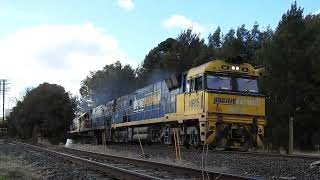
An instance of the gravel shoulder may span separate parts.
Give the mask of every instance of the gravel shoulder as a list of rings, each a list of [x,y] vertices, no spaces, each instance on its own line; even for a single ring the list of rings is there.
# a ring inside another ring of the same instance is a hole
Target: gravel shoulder
[[[91,170],[64,160],[54,155],[49,154],[44,152],[35,151],[19,146],[12,145],[8,144],[0,144],[0,165],[0,180],[5,179],[55,179],[53,180],[60,179],[87,179],[110,179],[109,177],[103,174]]]
[[[32,180],[43,179],[42,175],[38,173],[32,165],[27,162],[15,157],[16,156],[8,155],[0,155],[0,179],[28,179]]]
[[[206,164],[205,168],[208,170],[218,172],[235,174],[259,177],[267,179],[320,179],[320,166],[310,168],[310,164],[318,159],[307,159],[297,158],[279,157],[261,156],[244,154],[230,153],[223,153],[209,150],[206,157],[202,163],[202,158],[205,153],[203,154],[201,149],[191,148],[189,149],[181,148],[182,162],[175,161],[175,151],[174,146],[160,145],[144,145],[143,148],[145,154],[148,160],[179,165],[195,168],[201,168],[202,164]],[[72,148],[108,154],[118,155],[135,158],[142,158],[141,150],[139,145],[112,144],[105,147],[98,145],[75,144]]]

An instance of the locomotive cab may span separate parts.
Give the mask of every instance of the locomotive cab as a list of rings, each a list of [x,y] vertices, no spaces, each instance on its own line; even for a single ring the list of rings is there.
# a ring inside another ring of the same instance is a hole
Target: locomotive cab
[[[236,64],[226,63],[225,61],[215,60],[195,68],[189,70],[183,80],[182,94],[178,95],[177,112],[184,115],[184,117],[191,117],[198,113],[200,137],[202,144],[209,144],[219,148],[242,148],[247,149],[251,147],[259,147],[263,146],[262,139],[264,135],[265,115],[265,101],[264,97],[260,92],[258,84],[259,76],[258,72],[249,64]]]

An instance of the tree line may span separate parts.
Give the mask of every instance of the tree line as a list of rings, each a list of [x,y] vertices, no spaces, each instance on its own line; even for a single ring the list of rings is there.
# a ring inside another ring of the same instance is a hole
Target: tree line
[[[143,86],[163,79],[170,74],[185,71],[191,68],[205,63],[213,59],[225,59],[236,56],[241,56],[243,60],[254,65],[262,64],[260,63],[256,52],[270,41],[274,32],[269,28],[263,31],[259,30],[259,26],[256,22],[252,29],[246,29],[245,24],[236,29],[230,29],[227,34],[223,35],[219,26],[212,34],[208,35],[208,44],[204,39],[200,38],[200,34],[193,33],[191,28],[180,33],[177,38],[169,38],[159,44],[148,53],[140,66],[134,69],[129,65],[122,65],[119,61],[111,65],[107,65],[101,70],[95,72],[91,72],[81,83],[80,94],[81,94],[80,103],[83,109],[94,107],[114,98],[131,92],[135,89]]]
[[[54,84],[44,83],[37,86],[39,87],[27,89],[24,96],[19,100],[8,117],[9,135],[13,136],[17,136],[21,138],[26,139],[32,138],[35,140],[39,137],[45,137],[53,143],[57,143],[62,141],[66,138],[66,134],[70,126],[72,121],[75,116],[76,106],[76,99],[71,97],[71,95],[65,91],[64,87]]]

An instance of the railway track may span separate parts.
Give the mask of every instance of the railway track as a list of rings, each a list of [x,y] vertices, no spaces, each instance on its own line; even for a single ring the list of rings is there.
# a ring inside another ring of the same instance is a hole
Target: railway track
[[[124,157],[120,156],[109,155],[85,151],[67,148],[59,147],[54,147],[54,150],[24,143],[13,141],[12,140],[11,144],[28,148],[39,151],[45,151],[48,153],[55,155],[73,162],[74,163],[94,169],[100,171],[118,179],[137,179],[141,180],[146,179],[222,179],[233,180],[254,179],[258,179],[254,177],[237,176],[237,175],[219,173],[210,171],[205,171],[198,169],[190,168],[167,164],[160,163],[156,162]]]

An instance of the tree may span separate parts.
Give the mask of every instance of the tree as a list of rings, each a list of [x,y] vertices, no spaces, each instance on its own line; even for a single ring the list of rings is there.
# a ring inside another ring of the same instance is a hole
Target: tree
[[[236,37],[235,34],[236,33],[234,29],[230,29],[228,33],[223,37],[223,44],[221,48],[221,54],[225,57],[229,57],[240,56],[244,54],[240,51],[243,49],[243,42],[238,38],[240,37]],[[238,28],[237,34],[239,35],[239,30]]]
[[[29,138],[38,134],[51,140],[62,140],[69,129],[71,123],[74,117],[74,112],[76,107],[75,100],[70,97],[69,93],[65,92],[64,87],[54,84],[44,83],[35,88],[27,91],[26,94],[21,101],[18,101],[16,106],[13,109],[8,120],[11,126],[16,130],[19,137],[24,138]]]
[[[169,71],[175,71],[178,66],[180,58],[180,46],[181,44],[176,40],[172,38],[169,38],[164,41],[160,43],[157,47],[153,48],[146,56],[143,62],[142,66],[144,73],[149,72],[160,69],[169,69]]]
[[[212,55],[213,55],[206,44],[205,45],[204,39],[201,39],[199,34],[197,34],[193,33],[191,29],[188,29],[179,34],[177,41],[181,44],[180,55],[180,65],[179,63],[180,68],[178,72],[186,71],[187,70],[193,67],[207,62],[211,60],[212,60]]]
[[[259,31],[259,26],[256,22],[251,30],[246,29],[244,24],[239,27],[235,30],[236,29],[230,29],[226,35],[222,35],[220,27],[217,28],[213,33],[208,35],[208,46],[212,53],[212,57],[219,59],[228,59],[231,57],[241,56],[244,61],[252,64],[257,65],[261,64],[256,57],[256,53],[261,49],[262,45],[269,41],[272,36],[273,32],[269,27],[264,31]]]
[[[88,76],[82,81],[80,91],[81,97],[79,102],[82,102],[78,105],[80,105],[83,110],[87,110],[89,108],[95,107],[111,100],[116,97],[133,92],[136,86],[135,83],[135,71],[128,65],[123,66],[119,61],[110,65],[106,65],[103,69],[96,72],[90,72],[90,75]]]
[[[198,34],[193,33],[191,29],[187,29],[179,34],[177,39],[169,38],[164,41],[160,43],[147,54],[141,66],[138,71],[139,82],[140,81],[149,83],[163,79],[172,73],[182,72],[192,67],[206,62],[210,60],[211,53],[204,41]]]
[[[268,100],[267,113],[269,117],[267,132],[269,142],[275,142],[279,140],[278,145],[286,146],[288,137],[287,134],[289,116],[295,116],[295,145],[300,148],[312,148],[312,142],[316,142],[315,138],[320,137],[317,133],[320,129],[320,122],[315,118],[320,114],[319,98],[320,82],[319,74],[320,66],[319,45],[320,35],[319,31],[320,25],[320,20],[319,16],[310,15],[303,17],[303,9],[299,7],[294,2],[291,7],[282,17],[271,40],[259,51],[259,59],[269,71],[270,75],[264,78],[263,85],[268,96]]]
[[[221,30],[219,25],[213,34],[210,33],[208,37],[208,43],[209,47],[213,49],[217,49],[221,47],[222,42],[221,41]]]

